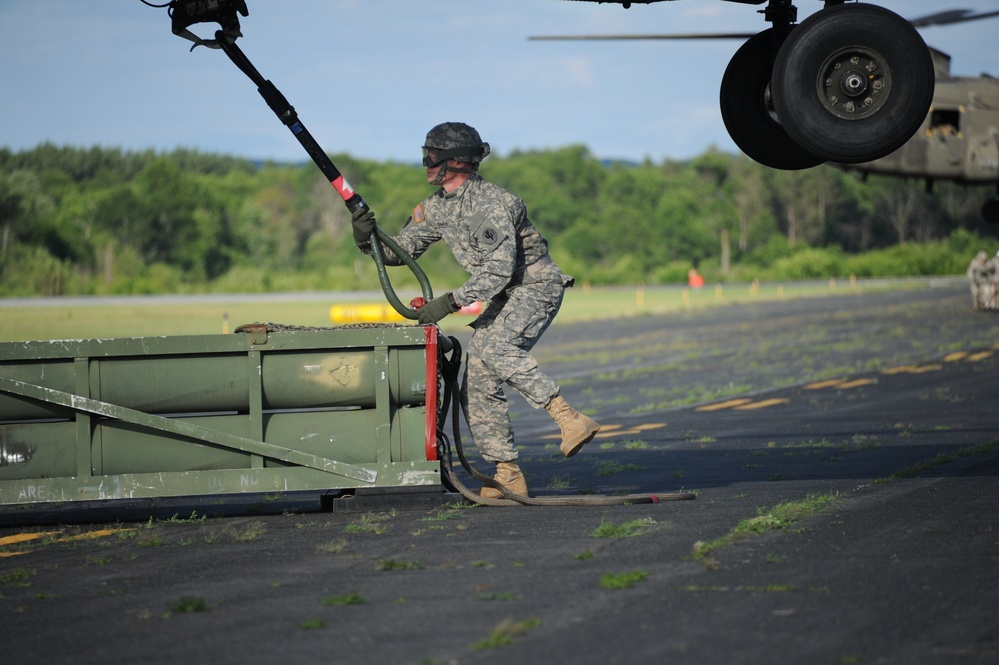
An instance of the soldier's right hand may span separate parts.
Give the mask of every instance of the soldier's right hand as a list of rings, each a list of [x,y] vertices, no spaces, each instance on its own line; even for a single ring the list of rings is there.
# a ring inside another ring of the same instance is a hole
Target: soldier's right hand
[[[369,243],[371,233],[376,229],[376,221],[374,212],[370,208],[362,207],[352,213],[352,225],[355,244],[361,246]]]

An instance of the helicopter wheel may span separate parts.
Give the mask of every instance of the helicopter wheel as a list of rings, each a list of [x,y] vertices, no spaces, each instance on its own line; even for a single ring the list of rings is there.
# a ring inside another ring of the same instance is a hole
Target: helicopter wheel
[[[894,13],[879,6],[842,4],[829,7],[809,17],[791,32],[779,51],[774,67],[772,86],[775,106],[788,135],[803,146],[828,160],[843,163],[860,163],[885,156],[903,145],[919,127],[929,110],[934,90],[934,67],[929,51],[919,34],[908,22]]]
[[[796,170],[814,167],[827,160],[807,150],[790,138],[781,125],[771,102],[769,89],[771,74],[772,46],[771,28],[752,37],[734,54],[723,76],[720,92],[720,108],[724,123],[732,139],[744,153],[754,160],[768,167],[787,170]]]

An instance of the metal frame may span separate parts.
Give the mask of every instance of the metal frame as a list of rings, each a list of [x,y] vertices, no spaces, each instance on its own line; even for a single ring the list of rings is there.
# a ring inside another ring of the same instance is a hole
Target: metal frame
[[[368,326],[331,329],[269,331],[263,327],[232,335],[0,343],[0,505],[9,504],[264,492],[434,485],[441,482],[435,439],[437,408],[437,328],[416,326]],[[162,393],[162,403],[149,402]]]

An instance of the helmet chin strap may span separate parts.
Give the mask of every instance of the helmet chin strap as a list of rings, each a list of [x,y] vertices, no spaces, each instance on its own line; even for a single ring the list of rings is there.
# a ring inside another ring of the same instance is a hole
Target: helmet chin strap
[[[434,186],[440,186],[446,174],[448,169],[446,160],[440,164],[439,168],[438,173],[435,178],[431,183]]]
[[[476,171],[475,167],[468,168],[448,167],[448,159],[440,163],[440,167],[437,175],[434,180],[430,183],[434,186],[440,186],[442,183],[448,172],[457,173],[472,173]]]

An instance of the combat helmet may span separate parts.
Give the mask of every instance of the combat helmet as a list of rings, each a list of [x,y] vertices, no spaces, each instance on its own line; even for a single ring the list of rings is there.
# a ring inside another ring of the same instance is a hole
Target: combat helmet
[[[449,159],[453,159],[476,165],[490,153],[490,145],[482,141],[478,132],[472,127],[464,123],[456,122],[446,122],[437,125],[428,132],[423,148],[424,154],[423,165],[428,168],[434,167]],[[431,158],[429,154],[430,149],[435,152],[435,157]]]

